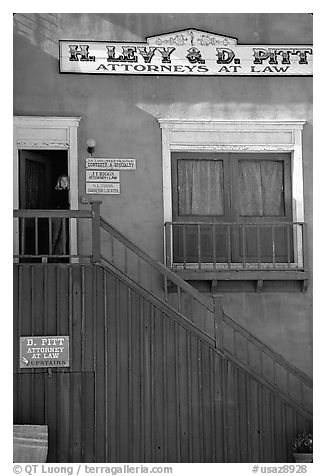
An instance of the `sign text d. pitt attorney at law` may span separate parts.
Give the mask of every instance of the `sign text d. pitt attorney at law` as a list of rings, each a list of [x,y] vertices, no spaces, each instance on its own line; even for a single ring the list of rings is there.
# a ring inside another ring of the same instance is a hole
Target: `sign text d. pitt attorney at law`
[[[20,337],[20,368],[27,368],[31,369],[35,368],[54,367],[69,367],[69,336],[29,336],[27,337]]]
[[[236,39],[193,29],[147,38],[147,43],[76,41],[60,41],[60,73],[112,74],[175,75],[191,75],[208,76],[212,75],[261,76],[312,76],[312,66],[313,50],[311,45],[238,45]]]

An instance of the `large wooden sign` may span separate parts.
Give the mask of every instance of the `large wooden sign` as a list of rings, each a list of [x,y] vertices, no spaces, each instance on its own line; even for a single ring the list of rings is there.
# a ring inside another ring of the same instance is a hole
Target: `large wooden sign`
[[[69,336],[32,336],[28,337],[20,337],[20,368],[26,368],[31,369],[49,367],[69,367]]]
[[[60,42],[60,73],[116,74],[171,75],[188,75],[209,76],[213,75],[232,76],[294,76],[301,75],[308,76],[312,75],[312,60],[313,50],[311,45],[238,45],[236,38],[228,37],[193,29],[189,29],[147,38],[147,42],[143,43],[109,41],[105,42],[64,40]]]

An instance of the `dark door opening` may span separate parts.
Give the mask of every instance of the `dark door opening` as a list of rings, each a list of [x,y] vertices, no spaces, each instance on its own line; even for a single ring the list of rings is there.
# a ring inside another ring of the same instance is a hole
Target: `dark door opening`
[[[60,190],[56,188],[59,176],[68,175],[68,159],[66,150],[19,150],[19,208],[30,210],[64,210],[69,209],[69,190]],[[57,261],[59,255],[69,255],[69,224],[67,218],[37,218],[25,218],[20,225],[20,254],[29,255],[55,255],[47,261]],[[64,257],[58,261],[68,261]]]

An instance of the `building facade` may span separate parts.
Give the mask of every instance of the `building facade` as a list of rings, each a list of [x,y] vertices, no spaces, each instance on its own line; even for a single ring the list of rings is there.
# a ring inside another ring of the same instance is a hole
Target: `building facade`
[[[47,424],[49,428],[49,461],[228,462],[291,461],[289,443],[298,431],[311,429],[312,309],[312,16],[308,14],[134,14],[15,14],[14,23],[14,163],[15,373],[14,424]],[[69,336],[69,366],[54,364],[37,368],[21,364],[20,339],[35,336]]]

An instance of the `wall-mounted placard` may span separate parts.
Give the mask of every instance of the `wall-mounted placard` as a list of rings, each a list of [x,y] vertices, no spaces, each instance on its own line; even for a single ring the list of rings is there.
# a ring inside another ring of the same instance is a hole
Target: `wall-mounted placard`
[[[87,182],[86,185],[86,194],[108,194],[112,195],[120,194],[120,183],[91,183]]]
[[[136,170],[136,159],[131,159],[109,158],[86,158],[86,168],[89,169],[115,170]]]
[[[20,368],[29,368],[31,369],[49,367],[69,367],[69,336],[32,336],[28,337],[20,337]]]
[[[236,38],[199,30],[193,28],[149,37],[143,43],[135,42],[100,41],[60,40],[60,73],[128,75],[191,75],[208,76],[212,75],[233,76],[312,76],[312,69],[313,50],[312,45],[298,44],[294,45],[268,44],[260,44],[239,45]]]
[[[120,175],[119,171],[91,170],[87,170],[86,173],[86,182],[119,182],[119,175]]]

